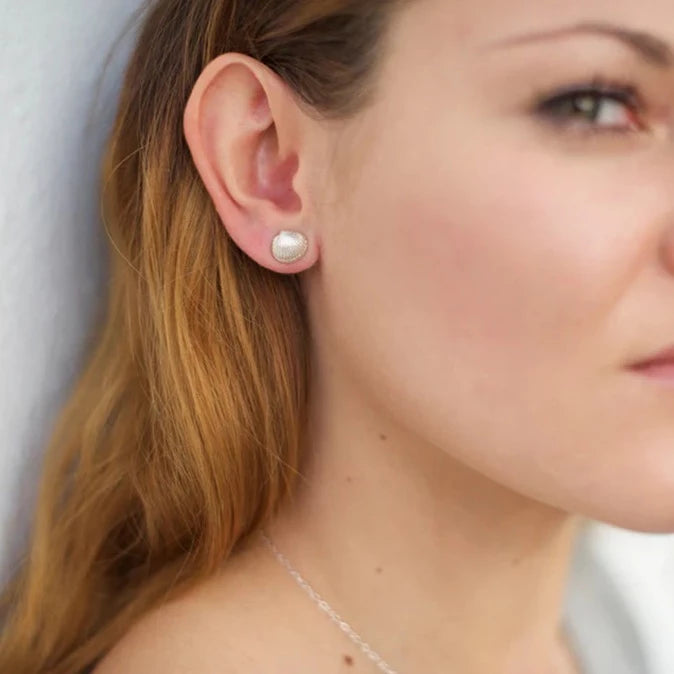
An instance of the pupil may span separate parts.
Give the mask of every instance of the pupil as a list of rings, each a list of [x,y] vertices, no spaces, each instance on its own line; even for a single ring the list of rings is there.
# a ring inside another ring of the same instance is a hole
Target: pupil
[[[587,95],[576,97],[575,107],[578,112],[591,114],[593,116],[596,111],[597,103],[594,97]]]

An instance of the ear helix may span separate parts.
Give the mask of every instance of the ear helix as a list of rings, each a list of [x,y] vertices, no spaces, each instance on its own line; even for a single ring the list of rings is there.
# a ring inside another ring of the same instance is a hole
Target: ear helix
[[[272,242],[271,251],[273,256],[277,261],[285,263],[291,263],[296,261],[303,257],[308,249],[308,242],[307,237],[302,233],[297,231],[281,230],[274,238]]]

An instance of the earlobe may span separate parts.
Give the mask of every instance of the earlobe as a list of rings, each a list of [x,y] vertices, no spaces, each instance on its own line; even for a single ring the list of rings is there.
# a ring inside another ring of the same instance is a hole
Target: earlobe
[[[317,254],[317,245],[310,246],[308,236],[300,231],[307,220],[306,202],[297,191],[296,173],[302,161],[310,161],[302,152],[307,147],[300,142],[304,115],[286,88],[275,82],[277,76],[260,63],[245,55],[230,52],[219,56],[207,65],[194,86],[184,113],[184,133],[197,170],[226,229],[234,243],[259,264],[276,271],[297,272],[311,265]]]

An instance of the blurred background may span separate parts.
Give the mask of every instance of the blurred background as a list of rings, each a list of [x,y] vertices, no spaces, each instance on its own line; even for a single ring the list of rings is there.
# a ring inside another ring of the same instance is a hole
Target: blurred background
[[[99,164],[103,145],[114,115],[121,76],[133,42],[135,27],[133,20],[141,0],[0,0],[0,351],[0,583],[7,580],[24,547],[31,520],[42,453],[53,420],[78,371],[87,331],[98,315],[106,281],[105,232],[99,214]],[[618,589],[643,641],[650,668],[648,674],[674,674],[674,535],[642,534],[596,523],[589,529],[586,548]]]

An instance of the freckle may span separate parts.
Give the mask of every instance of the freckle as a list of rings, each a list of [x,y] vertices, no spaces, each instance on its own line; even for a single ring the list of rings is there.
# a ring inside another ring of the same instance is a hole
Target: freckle
[[[379,436],[381,440],[386,440],[387,438],[387,436],[385,434],[381,433],[380,432]]]
[[[516,566],[520,564],[521,560],[521,558],[514,558],[511,563],[512,563],[513,566]]]
[[[380,574],[382,571],[382,567],[378,566],[375,570],[377,574]]]
[[[353,659],[351,655],[345,654],[344,656],[344,660],[347,665],[352,666],[353,664]]]
[[[352,477],[350,476],[346,476],[346,481],[348,482],[352,482]]]

